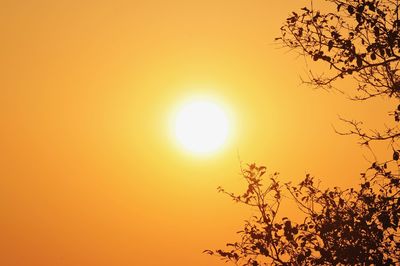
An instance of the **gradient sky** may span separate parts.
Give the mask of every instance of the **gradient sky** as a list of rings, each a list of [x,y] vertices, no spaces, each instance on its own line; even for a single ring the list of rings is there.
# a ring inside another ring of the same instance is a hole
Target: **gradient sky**
[[[355,103],[338,94],[313,90],[300,84],[300,77],[307,73],[304,60],[272,43],[286,16],[309,1],[236,1],[203,0],[199,1],[84,1],[2,0],[0,10],[0,79],[1,83],[0,112],[0,264],[8,266],[65,265],[77,266],[174,265],[226,265],[217,258],[202,254],[203,249],[224,248],[224,243],[234,240],[249,212],[216,191],[219,184],[232,191],[240,191],[239,158],[245,163],[257,162],[283,174],[282,179],[297,181],[307,173],[318,176],[325,184],[343,186],[356,184],[359,173],[369,164],[363,157],[369,154],[360,148],[354,139],[336,135],[331,125],[340,126],[337,116],[365,120],[373,125],[391,109],[382,102]],[[231,137],[222,150],[210,155],[199,157],[182,150],[172,135],[169,122],[173,113],[182,102],[194,95],[202,95],[216,99],[229,111],[235,121]]]

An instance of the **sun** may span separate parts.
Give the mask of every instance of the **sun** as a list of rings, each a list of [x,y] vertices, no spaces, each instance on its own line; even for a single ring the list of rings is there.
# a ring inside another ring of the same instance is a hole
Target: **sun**
[[[175,135],[179,143],[187,150],[193,153],[200,154],[204,154],[213,152],[219,149],[225,142],[228,135],[229,127],[228,118],[222,108],[212,101],[204,100],[198,100],[187,103],[181,107],[177,114],[175,121]]]

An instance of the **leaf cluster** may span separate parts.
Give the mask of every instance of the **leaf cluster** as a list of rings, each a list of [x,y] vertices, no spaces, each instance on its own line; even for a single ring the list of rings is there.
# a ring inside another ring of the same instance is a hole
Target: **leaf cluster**
[[[261,177],[265,172],[265,167],[259,167],[253,164],[243,171],[243,176],[248,182],[248,189],[241,195],[231,194],[220,188],[220,191],[230,196],[233,200],[257,209],[257,215],[246,221],[243,230],[239,231],[240,241],[227,244],[227,250],[205,250],[206,253],[219,256],[224,259],[242,265],[392,265],[400,262],[399,222],[400,202],[400,179],[389,170],[387,164],[381,165],[374,163],[362,176],[359,188],[343,190],[337,187],[330,189],[321,189],[312,176],[308,175],[298,184],[294,186],[290,183],[281,185],[278,173],[270,174],[268,184],[264,185]],[[305,215],[305,219],[299,223],[286,217],[278,219],[277,215],[284,192],[288,193],[296,202],[298,207]]]
[[[400,78],[397,72],[400,56],[400,32],[399,5],[397,1],[389,0],[325,0],[335,6],[336,10],[325,13],[306,7],[302,8],[300,12],[293,12],[281,28],[281,37],[276,38],[283,46],[295,50],[301,54],[316,61],[323,61],[330,69],[329,74],[316,74],[311,72],[308,83],[316,87],[333,88],[336,80],[350,76],[358,81],[355,95],[351,96],[354,100],[363,100],[380,95],[387,95],[391,97],[400,97]]]

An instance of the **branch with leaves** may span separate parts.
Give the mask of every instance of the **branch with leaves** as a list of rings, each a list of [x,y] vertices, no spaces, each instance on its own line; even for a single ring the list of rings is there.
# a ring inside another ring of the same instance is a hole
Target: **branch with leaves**
[[[309,83],[316,87],[329,88],[334,88],[334,82],[338,79],[350,76],[358,81],[358,85],[355,96],[350,96],[356,100],[360,100],[385,94],[391,97],[400,97],[400,77],[397,72],[400,58],[400,21],[398,17],[399,5],[398,1],[383,0],[379,1],[349,0],[342,1],[336,0],[327,0],[337,7],[335,11],[324,14],[311,8],[303,7],[299,13],[293,12],[281,28],[281,37],[276,39],[283,47],[287,47],[315,61],[322,61],[329,67],[331,75],[318,75],[311,73]]]
[[[269,176],[269,180],[262,180],[261,176],[265,174],[266,168],[262,166],[250,165],[242,174],[248,185],[247,191],[240,195],[228,192],[219,187],[219,191],[226,194],[236,202],[247,205],[257,210],[257,215],[246,221],[243,230],[239,231],[240,241],[227,244],[228,250],[206,250],[205,253],[218,256],[227,261],[233,262],[238,265],[390,265],[400,263],[399,221],[400,205],[400,180],[398,175],[392,174],[387,165],[379,165],[375,163],[362,176],[359,189],[350,188],[345,190],[336,187],[332,189],[321,189],[311,176],[307,175],[303,181],[296,185],[289,183],[281,185],[279,181],[279,175],[275,173]],[[278,219],[278,213],[284,191],[296,201],[298,207],[306,216],[303,222],[297,223],[287,217]]]

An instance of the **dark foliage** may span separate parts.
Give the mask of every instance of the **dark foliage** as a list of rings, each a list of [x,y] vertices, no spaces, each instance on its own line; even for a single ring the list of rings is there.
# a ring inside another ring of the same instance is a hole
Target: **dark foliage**
[[[330,189],[320,189],[314,178],[309,175],[299,184],[294,187],[291,183],[281,184],[278,180],[279,175],[275,173],[269,176],[269,180],[263,180],[262,176],[266,173],[266,168],[257,166],[253,164],[243,171],[243,176],[248,183],[247,191],[243,194],[236,195],[219,188],[221,192],[228,194],[233,200],[258,209],[258,214],[246,222],[243,230],[238,232],[241,237],[241,241],[227,244],[228,250],[205,251],[241,265],[392,265],[400,262],[399,221],[400,202],[399,177],[389,172],[387,164],[381,166],[374,163],[362,176],[362,181],[358,189],[349,189],[343,190],[337,187]],[[286,217],[276,219],[284,191],[289,192],[296,201],[301,211],[305,213],[306,217],[303,222],[298,223]]]
[[[399,72],[400,52],[400,33],[399,0],[324,0],[331,4],[331,12],[322,13],[311,8],[304,7],[298,13],[293,12],[281,28],[281,37],[276,39],[285,47],[292,49],[307,58],[324,63],[327,69],[327,73],[317,73],[310,71],[309,77],[304,82],[317,88],[336,89],[346,94],[353,100],[361,101],[380,96],[396,99],[400,99],[400,76]],[[371,130],[366,130],[361,127],[362,123],[357,121],[341,119],[350,126],[350,131],[337,133],[345,135],[355,135],[359,137],[362,144],[368,145],[373,141],[389,141],[392,145],[400,136],[400,130],[397,125],[387,128],[382,132]],[[356,83],[355,89],[348,91],[339,89],[335,86],[336,80],[349,79]],[[400,105],[397,105],[391,114],[396,122],[400,122]]]
[[[315,86],[327,88],[332,88],[335,80],[350,76],[359,83],[353,99],[362,100],[381,95],[386,95],[390,97],[400,97],[400,78],[397,73],[400,56],[400,21],[398,16],[399,2],[395,0],[368,1],[364,0],[325,0],[331,3],[337,8],[332,8],[332,12],[324,13],[304,6],[299,13],[293,12],[281,29],[281,37],[277,38],[286,47],[293,49],[315,61],[324,61],[330,68],[329,75],[322,74],[316,75],[310,73],[310,83]]]
[[[337,187],[322,189],[312,176],[308,175],[297,185],[279,182],[279,173],[274,173],[265,178],[267,168],[253,164],[242,170],[242,174],[247,183],[247,190],[242,194],[230,193],[221,188],[218,189],[229,196],[235,201],[257,209],[257,214],[246,221],[243,230],[239,231],[240,241],[227,244],[226,250],[205,250],[206,253],[219,256],[238,265],[400,265],[400,231],[399,225],[400,203],[400,151],[396,148],[400,133],[396,125],[383,132],[374,131],[369,135],[360,127],[361,123],[343,119],[350,127],[350,131],[339,134],[359,136],[362,144],[368,145],[373,141],[389,141],[393,151],[390,159],[383,162],[373,162],[371,167],[362,173],[359,187],[343,189]],[[400,77],[397,73],[400,56],[400,35],[399,4],[397,0],[325,0],[332,4],[332,12],[324,13],[304,6],[299,13],[293,12],[281,29],[282,35],[277,39],[284,47],[288,47],[315,61],[320,61],[326,64],[328,74],[316,74],[311,71],[307,84],[333,90],[336,79],[351,78],[357,83],[355,91],[345,91],[354,100],[364,100],[377,96],[391,97],[398,100],[400,96]],[[281,218],[278,214],[282,199],[285,195],[295,200],[299,209],[304,215],[304,220],[300,222],[286,217]],[[400,104],[392,114],[396,124],[400,121]]]

